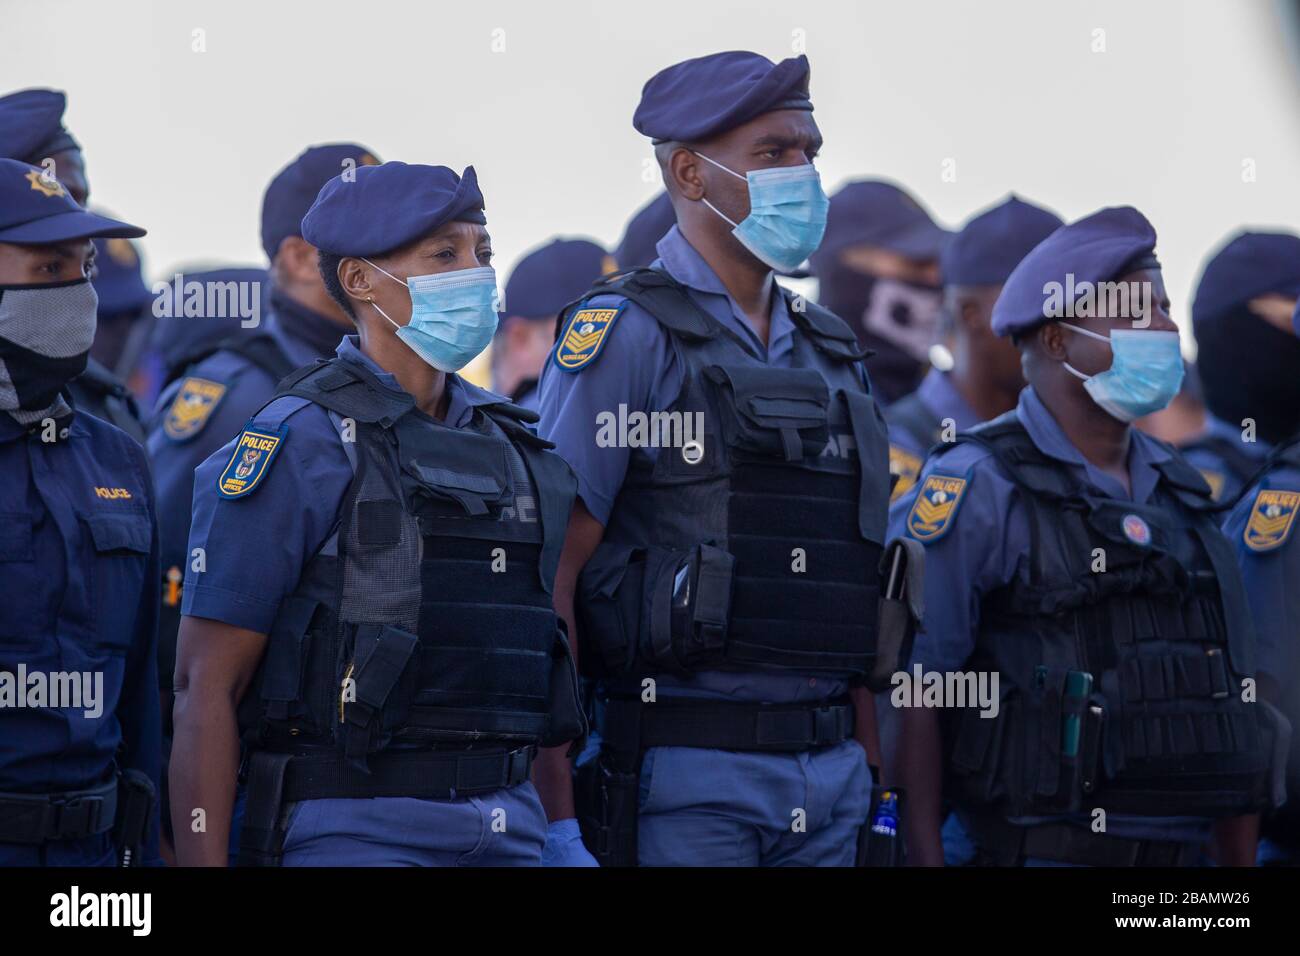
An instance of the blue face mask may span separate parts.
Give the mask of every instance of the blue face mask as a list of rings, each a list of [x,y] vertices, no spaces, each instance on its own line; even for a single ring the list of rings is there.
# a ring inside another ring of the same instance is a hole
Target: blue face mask
[[[1065,362],[1065,369],[1084,381],[1084,387],[1097,405],[1119,421],[1126,423],[1165,408],[1179,392],[1184,373],[1184,366],[1177,332],[1143,330],[1113,330],[1108,337],[1064,322],[1060,324],[1076,332],[1108,343],[1113,353],[1112,364],[1107,371],[1088,377]]]
[[[702,154],[696,153],[701,158],[732,175],[747,181],[750,204],[750,213],[739,225],[723,214],[706,199],[701,201],[733,227],[733,235],[758,259],[774,269],[787,272],[796,268],[818,248],[826,228],[829,201],[821,185],[819,173],[812,164],[750,171],[742,176]]]
[[[361,259],[391,278],[407,286],[412,300],[411,322],[404,326],[397,325],[379,306],[372,302],[378,312],[396,328],[396,335],[429,365],[444,372],[457,372],[484,350],[491,341],[498,324],[496,274],[491,266],[437,274],[412,277],[404,282],[368,260]]]

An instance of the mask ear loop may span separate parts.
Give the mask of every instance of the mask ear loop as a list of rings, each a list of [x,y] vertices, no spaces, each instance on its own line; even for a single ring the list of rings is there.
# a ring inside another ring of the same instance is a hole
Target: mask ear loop
[[[400,330],[402,327],[388,316],[386,312],[376,303],[375,303],[371,297],[367,297],[366,301],[383,317],[396,329]]]
[[[385,275],[409,289],[409,283],[394,276],[386,270],[364,257],[358,257],[364,262],[381,272]],[[391,319],[383,309],[374,302],[372,297],[367,297],[366,301],[396,329],[402,329],[400,325]]]
[[[1110,346],[1110,340],[1108,336],[1105,336],[1063,321],[1058,324],[1079,334],[1087,336],[1106,343]],[[1080,372],[1067,362],[1063,362],[1064,368],[1069,372],[1081,380],[1086,382],[1093,377]]]
[[[694,150],[690,150],[693,154],[727,173],[748,183],[748,178],[733,171],[705,155]],[[711,210],[726,222],[734,229],[739,227],[737,223],[724,214],[713,205],[707,198],[702,196],[701,201]]]

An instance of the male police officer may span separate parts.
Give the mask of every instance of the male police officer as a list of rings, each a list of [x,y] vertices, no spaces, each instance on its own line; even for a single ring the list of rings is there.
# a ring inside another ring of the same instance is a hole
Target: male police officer
[[[728,51],[665,68],[645,85],[633,126],[653,140],[678,223],[659,243],[656,266],[601,285],[567,316],[541,386],[542,431],[575,468],[579,495],[557,581],[557,609],[578,622],[584,671],[603,678],[603,754],[578,772],[587,847],[603,862],[650,865],[852,864],[855,835],[866,817],[871,778],[847,698],[850,680],[871,668],[888,482],[886,440],[850,328],[828,312],[783,293],[772,272],[798,267],[821,239],[827,202],[812,162],[822,141],[811,113],[806,56],[774,63],[754,53]],[[871,721],[869,696],[862,693],[864,726]]]
[[[846,184],[831,197],[825,238],[811,260],[812,271],[819,281],[818,303],[846,320],[858,336],[859,343],[875,352],[868,360],[873,385],[882,403],[894,402],[917,387],[928,365],[929,348],[936,342],[941,301],[939,260],[949,235],[908,192],[887,181],[863,180]]]
[[[994,335],[990,326],[991,311],[1006,279],[1022,257],[1063,223],[1057,215],[1013,196],[971,219],[947,244],[941,258],[945,319],[950,324],[954,366],[947,372],[932,368],[915,391],[892,404],[885,413],[890,431],[890,470],[897,477],[892,497],[896,499],[912,487],[929,448],[944,438],[945,429],[964,430],[1012,409],[1024,383],[1018,352],[1010,343]]]
[[[38,166],[67,189],[74,201],[85,206],[90,190],[80,146],[62,124],[67,99],[63,92],[41,89],[28,89],[0,98],[0,156]],[[70,386],[79,409],[111,422],[138,441],[143,441],[144,431],[136,404],[121,376],[92,355],[87,362],[85,371]],[[96,266],[111,270],[114,266],[95,255]],[[101,329],[96,335],[109,335],[113,329]],[[110,241],[126,243],[119,239]]]
[[[1219,501],[1231,502],[1263,464],[1273,444],[1288,438],[1300,425],[1300,377],[1294,373],[1300,361],[1300,341],[1291,334],[1290,318],[1300,292],[1300,236],[1288,233],[1243,232],[1229,241],[1205,266],[1193,303],[1193,326],[1198,346],[1198,369],[1210,417],[1205,432],[1182,449],[1187,458],[1201,471]]]
[[[1295,691],[1300,684],[1300,536],[1294,532],[1300,510],[1300,426],[1290,438],[1278,444],[1253,484],[1244,491],[1224,524],[1225,534],[1236,549],[1258,637],[1258,663],[1261,692],[1284,712],[1293,727],[1286,771],[1288,802],[1265,819],[1260,850],[1261,862],[1293,862],[1300,857],[1300,732],[1300,695]],[[1293,353],[1291,367],[1277,366],[1275,370],[1300,380],[1300,353]],[[1292,330],[1300,339],[1300,306],[1293,313]]]
[[[84,368],[95,331],[96,297],[88,278],[94,237],[138,237],[144,230],[88,213],[77,205],[63,185],[34,166],[0,159],[0,473],[0,574],[5,596],[0,612],[0,860],[5,865],[113,865],[119,861],[112,832],[119,817],[118,837],[137,862],[157,856],[157,811],[151,798],[157,782],[159,721],[155,661],[158,553],[153,494],[143,449],[110,424],[75,411],[65,387]],[[138,821],[134,834],[123,832],[128,816]]]
[[[271,264],[270,314],[255,330],[234,329],[218,341],[200,340],[185,359],[177,362],[180,375],[161,394],[152,421],[147,446],[153,465],[159,494],[163,568],[159,645],[165,709],[174,667],[176,634],[180,616],[181,588],[189,558],[187,551],[195,468],[237,434],[250,415],[270,399],[278,382],[294,369],[330,355],[353,323],[328,294],[317,268],[317,250],[301,236],[300,222],[327,180],[375,161],[366,148],[352,143],[310,147],[277,174],[263,196],[261,224],[262,246]],[[181,321],[218,324],[219,318],[194,319],[163,318],[161,326],[177,326]],[[190,276],[188,281],[221,282],[225,275]],[[260,281],[253,294],[262,296]]]
[[[521,865],[540,862],[549,827],[529,776],[537,746],[569,742],[584,731],[574,668],[549,595],[572,500],[573,478],[563,461],[525,426],[536,417],[454,375],[489,344],[497,320],[498,292],[475,172],[389,162],[329,181],[303,222],[303,236],[321,251],[321,272],[332,296],[354,316],[361,336],[344,338],[334,359],[294,373],[237,438],[197,469],[191,545],[206,554],[206,570],[188,572],[177,671],[176,740],[171,771],[178,858],[183,862],[223,862],[238,760],[236,702],[247,748],[248,803],[240,851],[249,862],[299,864]],[[190,832],[191,808],[207,808],[207,833]]]
[[[523,407],[535,410],[537,405],[537,384],[554,340],[555,322],[561,309],[585,293],[600,275],[614,270],[608,252],[588,240],[557,238],[525,255],[516,265],[506,283],[501,322],[494,337],[491,356],[493,389]]]
[[[930,455],[915,489],[893,505],[890,523],[925,545],[930,579],[945,582],[945,600],[930,602],[912,660],[912,677],[927,685],[966,669],[987,682],[979,703],[956,701],[941,745],[939,711],[921,706],[921,687],[903,686],[902,780],[910,795],[908,849],[920,864],[939,863],[940,788],[946,771],[959,815],[989,863],[1186,864],[1196,859],[1216,817],[1219,862],[1245,864],[1254,860],[1250,814],[1267,802],[1271,721],[1264,705],[1248,702],[1243,680],[1253,675],[1254,638],[1231,548],[1217,529],[1208,489],[1193,469],[1168,447],[1131,428],[1129,422],[1166,404],[1177,390],[1184,369],[1155,251],[1156,232],[1136,209],[1108,208],[1056,231],[1015,267],[993,309],[993,330],[1020,345],[1028,385],[1014,411],[958,437],[956,444]]]

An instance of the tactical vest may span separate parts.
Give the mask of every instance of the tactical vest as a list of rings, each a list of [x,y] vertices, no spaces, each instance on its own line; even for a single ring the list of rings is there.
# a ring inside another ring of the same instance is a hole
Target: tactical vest
[[[122,380],[97,361],[90,359],[84,372],[70,383],[77,407],[113,424],[139,443],[144,444],[146,436],[135,398]]]
[[[994,805],[1011,817],[1074,812],[1099,807],[1111,812],[1148,816],[1236,814],[1259,808],[1267,800],[1267,717],[1261,704],[1243,702],[1243,679],[1254,674],[1253,640],[1244,593],[1231,547],[1219,531],[1207,487],[1194,469],[1179,456],[1156,464],[1161,478],[1151,498],[1143,504],[1097,496],[1084,487],[1065,466],[1040,452],[1013,411],[958,437],[988,448],[1018,487],[1029,513],[1028,581],[1018,579],[983,598],[976,648],[969,670],[999,674],[998,715],[985,719],[974,706],[957,712],[950,756],[960,804],[976,808]]]
[[[663,326],[685,375],[680,393],[666,410],[651,415],[647,433],[658,449],[654,460],[634,455],[598,549],[582,573],[577,593],[584,666],[593,677],[769,668],[852,676],[871,670],[876,648],[880,561],[886,530],[889,484],[886,431],[873,397],[864,389],[854,335],[834,314],[784,293],[796,328],[793,368],[769,367],[736,335],[698,306],[680,284],[662,272],[645,269],[600,281],[590,294],[625,295]]]
[[[355,469],[335,532],[306,566],[295,592],[280,605],[259,677],[253,748],[304,753],[336,748],[358,769],[380,751],[466,749],[560,743],[582,735],[583,726],[572,659],[552,604],[551,589],[575,488],[569,467],[523,424],[536,417],[504,401],[476,408],[469,428],[451,428],[419,412],[410,396],[387,389],[361,364],[335,357],[293,373],[276,394],[306,397],[326,409],[343,429],[355,426],[355,442],[343,441]]]
[[[170,366],[164,386],[182,376],[186,371],[217,352],[226,351],[236,354],[264,372],[275,381],[279,382],[295,370],[296,366],[285,353],[278,341],[268,332],[261,331],[254,333],[233,334],[215,342],[204,342],[181,356]]]

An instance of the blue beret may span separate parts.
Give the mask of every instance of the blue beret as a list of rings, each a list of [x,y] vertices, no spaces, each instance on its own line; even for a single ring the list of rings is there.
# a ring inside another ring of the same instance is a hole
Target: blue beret
[[[129,240],[121,238],[97,239],[93,240],[96,250],[96,275],[92,282],[98,297],[98,315],[105,316],[138,312],[151,302],[152,294],[143,277],[141,260],[137,248]]]
[[[96,237],[138,238],[146,234],[144,229],[88,212],[76,202],[59,182],[46,178],[42,169],[12,159],[0,159],[0,242],[20,244],[46,244]]]
[[[1258,296],[1272,292],[1290,295],[1300,295],[1300,236],[1288,233],[1265,233],[1243,232],[1230,240],[1207,262],[1194,295],[1192,314],[1194,325],[1221,317]]]
[[[627,269],[649,266],[658,256],[655,246],[676,222],[675,213],[666,190],[639,210],[628,223],[624,234],[613,255],[619,269]]]
[[[302,237],[320,250],[340,256],[369,257],[387,253],[432,232],[451,220],[485,224],[484,204],[473,166],[467,167],[459,178],[449,167],[388,162],[380,166],[360,166],[348,182],[340,174],[326,183],[302,222]]]
[[[951,234],[936,223],[915,198],[893,183],[879,180],[863,180],[848,183],[831,196],[826,230],[820,247],[811,260],[814,274],[820,274],[833,265],[836,254],[846,248],[858,245],[878,246],[915,260],[929,260],[939,258]]]
[[[1027,253],[1064,223],[1055,213],[1026,202],[1013,195],[1002,203],[970,219],[949,242],[940,258],[944,285],[1001,285]]]
[[[274,259],[283,240],[291,236],[301,236],[301,222],[325,184],[344,171],[344,163],[351,159],[356,166],[377,165],[379,161],[365,147],[354,144],[328,144],[308,148],[275,176],[264,193],[261,216],[261,240],[268,260]]]
[[[66,106],[66,95],[62,92],[43,89],[27,89],[0,98],[0,157],[38,164],[40,160],[60,151],[80,148],[61,123]]]
[[[558,238],[524,256],[513,269],[505,287],[502,315],[532,319],[553,319],[564,306],[584,295],[613,262],[604,249],[595,243],[584,240],[567,240]]]
[[[633,117],[634,129],[658,143],[668,141],[696,142],[706,140],[743,124],[766,112],[784,109],[813,110],[808,91],[810,66],[806,56],[790,57],[777,64],[753,52],[730,51],[683,61],[660,71],[644,85],[640,102]]]
[[[995,334],[1004,336],[1025,332],[1050,320],[1043,314],[1048,300],[1047,285],[1052,282],[1067,288],[1067,274],[1072,275],[1074,288],[1080,288],[1082,283],[1096,283],[1116,280],[1136,268],[1154,266],[1155,230],[1148,220],[1133,207],[1114,207],[1103,209],[1089,216],[1059,228],[1030,251],[1008,277],[992,311],[991,326]]]

